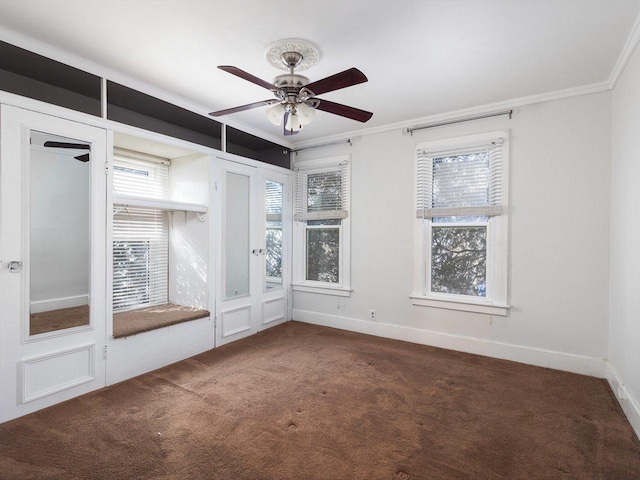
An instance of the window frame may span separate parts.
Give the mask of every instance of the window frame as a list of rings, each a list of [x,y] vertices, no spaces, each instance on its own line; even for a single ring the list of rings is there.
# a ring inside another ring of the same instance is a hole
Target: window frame
[[[509,130],[504,130],[420,143],[416,145],[415,161],[416,173],[418,172],[421,151],[426,150],[434,153],[433,159],[442,152],[467,149],[477,146],[479,150],[493,142],[497,142],[496,147],[501,149],[502,160],[501,165],[501,212],[489,214],[488,221],[475,224],[469,222],[451,223],[433,222],[433,218],[419,218],[414,214],[413,256],[414,260],[413,292],[410,296],[413,305],[447,309],[503,316],[507,316],[510,308],[508,301],[508,236]],[[485,297],[437,292],[431,291],[431,278],[432,232],[433,226],[476,226],[486,225],[486,293]],[[418,210],[419,181],[417,174],[414,178],[415,195],[414,212]],[[482,216],[471,213],[464,216]]]
[[[294,167],[295,171],[301,174],[308,174],[341,171],[344,192],[342,210],[347,212],[338,225],[308,225],[308,220],[294,220],[293,234],[294,266],[292,289],[297,291],[347,297],[351,297],[350,266],[350,205],[351,185],[350,178],[351,160],[349,155],[344,155],[301,162]],[[338,267],[338,283],[306,280],[307,264],[307,231],[314,229],[337,229],[339,238]],[[296,180],[295,210],[299,211],[301,201],[306,205],[307,197],[303,198]]]

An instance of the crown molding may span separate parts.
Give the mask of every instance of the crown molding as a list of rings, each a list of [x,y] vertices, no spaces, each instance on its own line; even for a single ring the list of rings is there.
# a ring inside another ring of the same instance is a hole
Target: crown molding
[[[292,148],[296,150],[333,142],[397,130],[402,130],[424,124],[444,122],[477,115],[481,115],[501,110],[510,109],[567,98],[597,93],[610,90],[609,81],[604,81],[586,85],[508,100],[450,112],[428,116],[381,126],[358,130],[301,142],[294,143]]]
[[[613,90],[636,49],[640,41],[640,15],[637,19],[625,44],[622,51],[619,56],[608,80],[609,88]]]

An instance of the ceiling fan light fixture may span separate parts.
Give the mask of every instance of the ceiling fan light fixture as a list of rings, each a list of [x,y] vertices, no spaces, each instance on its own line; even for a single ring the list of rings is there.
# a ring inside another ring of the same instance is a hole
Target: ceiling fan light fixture
[[[300,121],[300,117],[297,113],[293,113],[288,116],[287,124],[286,122],[285,129],[291,132],[296,132],[302,130],[303,126]]]
[[[299,117],[300,124],[304,126],[310,124],[314,120],[316,113],[316,109],[304,103],[302,103],[297,106],[297,113]]]
[[[285,113],[285,108],[280,102],[274,106],[266,110],[266,114],[269,121],[274,125],[279,126],[282,124],[282,120]]]

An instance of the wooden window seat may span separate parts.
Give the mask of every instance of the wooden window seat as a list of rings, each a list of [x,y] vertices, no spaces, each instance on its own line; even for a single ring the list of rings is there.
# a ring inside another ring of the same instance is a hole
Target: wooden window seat
[[[210,311],[172,304],[165,304],[114,314],[113,317],[113,337],[118,338],[125,337],[168,326],[210,316]]]

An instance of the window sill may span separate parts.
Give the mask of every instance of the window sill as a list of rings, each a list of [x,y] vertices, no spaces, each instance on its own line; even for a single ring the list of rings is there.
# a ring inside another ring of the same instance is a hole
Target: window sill
[[[322,286],[302,284],[292,284],[293,291],[299,291],[303,292],[346,297],[350,297],[351,295],[352,289],[345,288],[336,286]]]
[[[193,320],[209,317],[210,313],[205,310],[188,307],[172,304],[166,304],[118,313],[113,314],[113,338],[121,338]]]
[[[420,296],[410,295],[413,305],[430,307],[470,312],[501,316],[507,316],[511,305],[500,305],[487,302],[476,302],[460,300],[444,299],[440,297]]]

